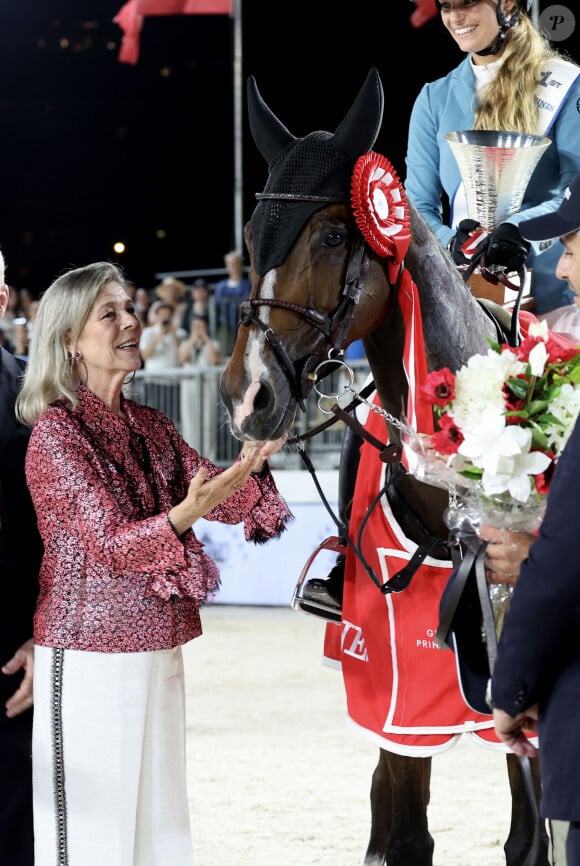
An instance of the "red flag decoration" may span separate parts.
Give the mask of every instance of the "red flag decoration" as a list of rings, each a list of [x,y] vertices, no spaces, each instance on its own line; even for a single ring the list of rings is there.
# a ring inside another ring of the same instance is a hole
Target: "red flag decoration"
[[[119,57],[120,62],[134,64],[138,63],[140,36],[144,17],[158,15],[199,14],[224,14],[231,15],[233,11],[233,0],[128,0],[113,19],[123,31],[123,35]]]
[[[410,17],[410,22],[414,28],[418,28],[422,26],[428,21],[437,16],[439,12],[439,8],[434,0],[414,0],[416,8]]]

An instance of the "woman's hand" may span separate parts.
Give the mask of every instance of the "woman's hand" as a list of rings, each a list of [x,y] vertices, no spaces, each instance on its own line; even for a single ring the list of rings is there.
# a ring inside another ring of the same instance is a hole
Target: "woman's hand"
[[[197,521],[230,496],[238,489],[244,485],[252,472],[260,472],[266,459],[282,447],[285,439],[280,439],[273,442],[245,442],[239,459],[222,472],[210,479],[206,468],[202,467],[190,482],[187,496],[183,501],[168,512],[168,517],[177,535],[181,535]]]
[[[256,465],[251,471],[259,473],[270,456],[280,450],[284,445],[286,441],[286,437],[284,436],[272,441],[259,442],[245,441],[240,456],[240,460],[243,461],[250,459],[257,461]]]
[[[517,532],[504,529],[499,529],[485,524],[481,526],[478,534],[481,539],[489,542],[486,551],[486,575],[488,583],[504,583],[515,584],[522,563],[527,557],[531,546],[537,537],[532,534],[525,532]]]

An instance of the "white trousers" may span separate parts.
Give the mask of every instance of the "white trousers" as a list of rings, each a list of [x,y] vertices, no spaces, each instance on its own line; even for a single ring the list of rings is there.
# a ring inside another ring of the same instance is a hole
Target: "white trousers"
[[[34,683],[33,771],[35,866],[194,866],[186,778],[184,671],[181,649],[133,653],[103,653],[52,649],[36,645]]]

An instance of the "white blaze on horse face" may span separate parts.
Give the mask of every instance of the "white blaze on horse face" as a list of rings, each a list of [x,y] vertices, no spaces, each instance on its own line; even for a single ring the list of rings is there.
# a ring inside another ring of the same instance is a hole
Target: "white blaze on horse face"
[[[263,358],[263,349],[266,341],[263,330],[253,327],[246,345],[244,363],[250,384],[243,396],[242,402],[234,409],[234,424],[240,429],[245,418],[251,415],[253,411],[253,402],[259,390],[262,376],[269,370]],[[260,290],[260,297],[266,299],[272,299],[274,295],[274,287],[276,280],[276,270],[274,269],[265,274]],[[270,308],[265,305],[259,308],[259,317],[267,327],[269,323]]]

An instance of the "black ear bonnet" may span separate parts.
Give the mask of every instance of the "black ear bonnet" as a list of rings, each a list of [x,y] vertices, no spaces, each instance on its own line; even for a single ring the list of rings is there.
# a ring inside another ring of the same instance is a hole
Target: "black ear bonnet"
[[[251,216],[253,267],[260,276],[284,262],[303,228],[313,213],[332,202],[349,202],[352,173],[357,158],[371,149],[375,142],[381,125],[383,109],[383,91],[377,69],[372,68],[352,106],[335,133],[317,131],[300,138],[295,137],[273,114],[260,95],[253,77],[248,80],[248,106],[250,127],[255,144],[268,163],[268,179],[263,192],[257,195],[259,202]]]

